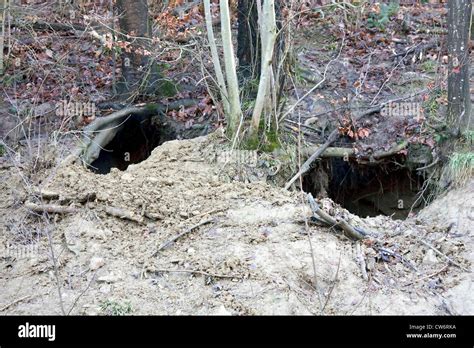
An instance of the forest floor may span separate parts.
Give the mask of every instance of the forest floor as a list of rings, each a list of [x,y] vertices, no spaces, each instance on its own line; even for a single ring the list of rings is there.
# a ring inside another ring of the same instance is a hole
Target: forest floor
[[[472,235],[474,180],[439,196],[433,203],[404,219],[351,213],[336,202],[339,196],[321,194],[318,198],[322,209],[372,233],[370,238],[355,243],[334,229],[311,222],[311,212],[301,192],[285,190],[280,186],[294,174],[294,167],[273,171],[274,154],[259,153],[257,164],[227,163],[229,146],[220,129],[202,138],[169,141],[154,149],[147,159],[122,171],[113,168],[109,174],[99,175],[78,165],[61,166],[82,124],[73,124],[71,119],[56,119],[53,106],[66,95],[72,100],[99,103],[109,98],[112,72],[110,52],[91,36],[45,30],[34,36],[17,33],[11,51],[22,60],[5,84],[0,134],[7,145],[19,141],[20,148],[2,150],[0,161],[0,288],[0,313],[5,314],[238,314],[399,314],[474,314],[474,242]],[[288,108],[306,93],[310,94],[292,111],[286,126],[293,136],[300,132],[295,123],[305,124],[305,143],[321,143],[330,131],[339,126],[343,135],[335,146],[355,148],[360,156],[387,150],[402,140],[427,147],[431,162],[437,155],[435,132],[426,125],[436,119],[445,107],[446,56],[444,8],[402,7],[390,23],[380,27],[383,18],[372,15],[376,28],[338,25],[338,20],[352,11],[316,12],[301,17],[293,41],[298,68],[289,80]],[[199,56],[188,41],[161,45],[163,66],[168,79],[185,86],[176,96],[161,99],[199,98],[200,104],[168,115],[188,126],[204,122],[219,126],[212,101],[201,81]],[[423,117],[410,116],[387,120],[375,112],[356,120],[353,113],[408,95],[423,104]],[[181,32],[199,35],[193,24],[202,19],[194,9],[184,21],[166,20],[176,34],[176,24],[185,26]],[[33,213],[31,203],[60,205],[73,210],[65,214]],[[25,18],[29,21],[52,19],[49,6],[39,5]],[[346,24],[367,19],[367,12],[360,17],[346,18]],[[94,13],[104,20],[108,12],[94,9]],[[182,236],[162,248],[166,242],[184,232]]]

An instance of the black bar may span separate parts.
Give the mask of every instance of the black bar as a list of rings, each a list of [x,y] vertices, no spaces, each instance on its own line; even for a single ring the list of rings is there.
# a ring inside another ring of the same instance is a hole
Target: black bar
[[[474,347],[474,316],[454,317],[414,316],[344,317],[340,316],[310,317],[130,317],[67,317],[45,316],[41,317],[13,316],[0,317],[0,344],[2,348],[19,345],[68,345],[73,344],[86,345],[108,345],[127,344],[131,345],[156,344],[183,344],[194,345],[247,344],[267,345],[283,344],[293,346],[297,344],[318,344],[368,345],[383,346],[405,344],[420,346],[444,345]],[[20,327],[26,333],[26,322],[31,331],[31,325],[55,325],[55,334],[54,341],[47,338],[19,337]],[[422,336],[417,338],[406,336],[414,334]]]

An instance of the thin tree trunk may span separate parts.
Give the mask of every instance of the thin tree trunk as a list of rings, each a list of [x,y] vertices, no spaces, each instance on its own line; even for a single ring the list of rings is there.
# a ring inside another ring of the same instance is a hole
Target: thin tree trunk
[[[239,73],[248,78],[257,78],[260,74],[260,53],[259,44],[260,36],[258,32],[258,19],[257,8],[255,0],[238,0],[238,33],[237,42],[238,46],[237,55],[239,63]]]
[[[251,136],[257,136],[259,127],[261,116],[265,106],[269,98],[270,85],[272,70],[272,63],[277,33],[276,23],[275,6],[274,0],[265,0],[264,4],[263,4],[260,18],[259,18],[262,49],[261,72],[258,92],[252,117],[251,129],[250,130]],[[259,5],[260,0],[257,0],[257,4]]]
[[[4,53],[5,35],[5,24],[7,19],[6,16],[7,16],[8,0],[3,0],[2,7],[0,13],[1,18],[0,19],[1,23],[0,24],[0,31],[1,29],[0,38],[0,76],[4,74],[4,56],[3,51]]]
[[[229,100],[227,89],[219,58],[219,55],[217,50],[212,23],[212,19],[210,7],[210,0],[204,0],[204,4],[206,25],[209,44],[213,64],[217,79],[218,86],[220,90],[224,111],[226,115],[230,113]]]
[[[116,53],[114,48],[115,46],[115,13],[114,2],[113,0],[109,0],[109,5],[111,13],[111,18],[110,31],[112,42],[112,63],[113,67],[112,76],[112,89],[114,96],[117,92],[116,85]]]
[[[474,7],[472,7],[471,14],[470,32],[471,34],[471,40],[474,40]]]
[[[137,0],[133,1],[123,0],[117,0],[117,6],[119,17],[119,22],[122,35],[120,40],[129,42],[131,50],[128,52],[124,48],[122,51],[122,76],[125,83],[124,92],[134,91],[139,87],[144,77],[145,70],[148,65],[148,57],[141,52],[149,46],[150,33],[148,19],[148,9],[147,0]]]
[[[227,80],[227,84],[230,109],[229,115],[227,115],[228,124],[227,127],[230,134],[235,137],[242,113],[240,104],[238,80],[237,79],[235,59],[231,33],[231,21],[228,0],[220,0],[221,22],[221,30],[223,46],[225,68]]]
[[[448,5],[448,54],[449,64],[448,87],[448,106],[447,121],[453,136],[459,136],[460,132],[463,130],[472,128],[470,111],[471,113],[471,108],[469,84],[469,40],[470,20],[472,8],[471,0],[449,0]]]

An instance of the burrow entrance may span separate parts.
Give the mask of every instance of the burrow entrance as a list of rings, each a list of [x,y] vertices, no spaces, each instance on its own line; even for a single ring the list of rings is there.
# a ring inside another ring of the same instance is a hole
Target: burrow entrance
[[[361,164],[351,160],[345,161],[339,158],[323,159],[313,170],[303,177],[303,188],[306,192],[310,192],[315,196],[327,196],[351,212],[362,217],[382,215],[391,216],[395,219],[406,219],[411,211],[416,212],[425,206],[425,198],[428,194],[427,190],[422,190],[426,179],[418,171],[405,167],[399,163],[400,159],[374,164]]]
[[[177,131],[171,126],[153,122],[153,118],[136,115],[131,115],[120,127],[120,129],[115,136],[100,152],[98,158],[91,163],[89,167],[93,172],[100,174],[108,174],[113,167],[123,171],[131,164],[139,163],[149,157],[153,149],[165,142],[177,138]]]

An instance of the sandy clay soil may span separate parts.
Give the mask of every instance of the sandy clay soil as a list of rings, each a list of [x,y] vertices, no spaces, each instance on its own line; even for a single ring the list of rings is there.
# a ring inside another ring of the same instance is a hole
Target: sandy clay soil
[[[402,221],[383,216],[363,218],[351,214],[326,197],[319,202],[323,209],[371,232],[372,237],[360,243],[353,242],[334,229],[307,222],[312,213],[300,192],[286,190],[267,183],[268,171],[262,166],[242,169],[231,162],[224,166],[221,160],[225,146],[223,137],[217,131],[209,136],[168,142],[155,149],[148,159],[123,171],[113,170],[108,175],[97,175],[77,165],[45,170],[35,183],[43,190],[43,198],[33,194],[34,188],[25,184],[25,174],[12,167],[1,170],[0,271],[0,313],[5,314],[55,314],[68,313],[82,315],[156,314],[187,315],[309,314],[342,315],[397,314],[474,314],[473,276],[474,246],[472,232],[474,183],[439,198],[415,217]],[[71,206],[71,212],[66,214],[32,214],[29,203]],[[171,243],[165,243],[182,232],[187,232]]]

